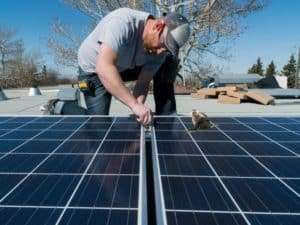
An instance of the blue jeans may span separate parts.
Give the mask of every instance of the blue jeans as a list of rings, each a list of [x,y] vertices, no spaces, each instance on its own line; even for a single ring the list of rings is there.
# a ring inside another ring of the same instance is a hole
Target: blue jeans
[[[165,61],[159,70],[155,75],[153,81],[153,91],[155,103],[155,113],[158,115],[165,115],[176,114],[176,104],[174,90],[174,82],[176,78],[175,70],[174,72],[170,66],[173,64],[169,62],[167,57],[166,63]],[[111,103],[112,95],[108,92],[95,73],[88,73],[84,72],[80,67],[78,79],[81,80],[86,79],[91,82],[92,82],[95,88],[93,93],[86,93],[84,94],[87,107],[87,113],[90,115],[108,115]],[[139,74],[141,70],[141,67],[136,67],[136,68],[127,70],[120,73],[121,77],[124,82],[137,80]]]

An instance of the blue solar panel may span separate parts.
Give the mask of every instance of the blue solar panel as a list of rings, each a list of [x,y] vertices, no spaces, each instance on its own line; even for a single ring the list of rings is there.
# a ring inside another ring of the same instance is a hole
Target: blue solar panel
[[[191,119],[187,117],[159,118],[153,130],[152,138],[154,177],[156,184],[156,204],[161,209],[156,211],[159,224],[169,225],[173,224],[180,225],[186,224],[203,225],[233,224],[238,225],[268,225],[272,224],[283,225],[300,224],[300,166],[299,149],[300,137],[298,133],[299,118],[278,118],[246,117],[210,118],[215,125],[214,129],[195,131],[190,131],[191,125]],[[184,130],[180,128],[184,125]]]
[[[193,225],[291,225],[299,224],[300,218],[300,118],[264,117],[216,117],[211,119],[215,126],[208,130],[191,131],[192,125],[190,117],[156,117],[152,131],[146,134],[133,117],[99,117],[95,116],[59,117],[0,117],[0,224],[60,225],[64,224],[86,225],[130,225],[182,225],[186,224]]]
[[[146,175],[140,170],[141,162],[141,127],[131,118],[95,117],[61,117],[0,117],[0,224],[26,224],[39,225],[46,224],[50,225],[59,224],[109,224],[113,225],[122,224],[138,224],[138,218],[142,218],[141,205],[140,201],[144,201],[141,194],[145,187],[139,180]]]

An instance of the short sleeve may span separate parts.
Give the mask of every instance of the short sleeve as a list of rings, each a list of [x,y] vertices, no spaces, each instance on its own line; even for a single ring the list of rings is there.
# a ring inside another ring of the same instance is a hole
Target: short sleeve
[[[131,39],[132,34],[130,24],[127,22],[122,21],[120,18],[116,18],[105,22],[105,23],[101,29],[103,31],[100,35],[98,42],[107,44],[110,47],[117,53],[118,53],[121,47],[127,44],[130,39]]]

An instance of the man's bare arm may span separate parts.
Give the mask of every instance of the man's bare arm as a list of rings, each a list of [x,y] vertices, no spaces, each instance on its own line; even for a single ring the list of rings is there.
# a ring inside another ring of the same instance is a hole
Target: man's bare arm
[[[114,96],[130,108],[137,117],[137,119],[141,124],[145,125],[150,123],[152,119],[151,109],[147,107],[141,102],[137,101],[137,99],[130,93],[129,89],[125,86],[117,69],[116,64],[117,59],[117,55],[110,47],[105,44],[101,44],[99,53],[97,58],[96,67],[96,72],[99,78],[106,89]]]

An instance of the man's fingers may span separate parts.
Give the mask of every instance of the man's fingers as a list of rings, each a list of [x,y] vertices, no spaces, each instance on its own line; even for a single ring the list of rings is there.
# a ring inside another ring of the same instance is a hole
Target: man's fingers
[[[147,119],[147,125],[151,123],[152,119],[151,111],[148,112],[148,118],[147,116],[148,121]]]
[[[148,114],[145,114],[143,122],[143,125],[147,125],[148,118]]]

